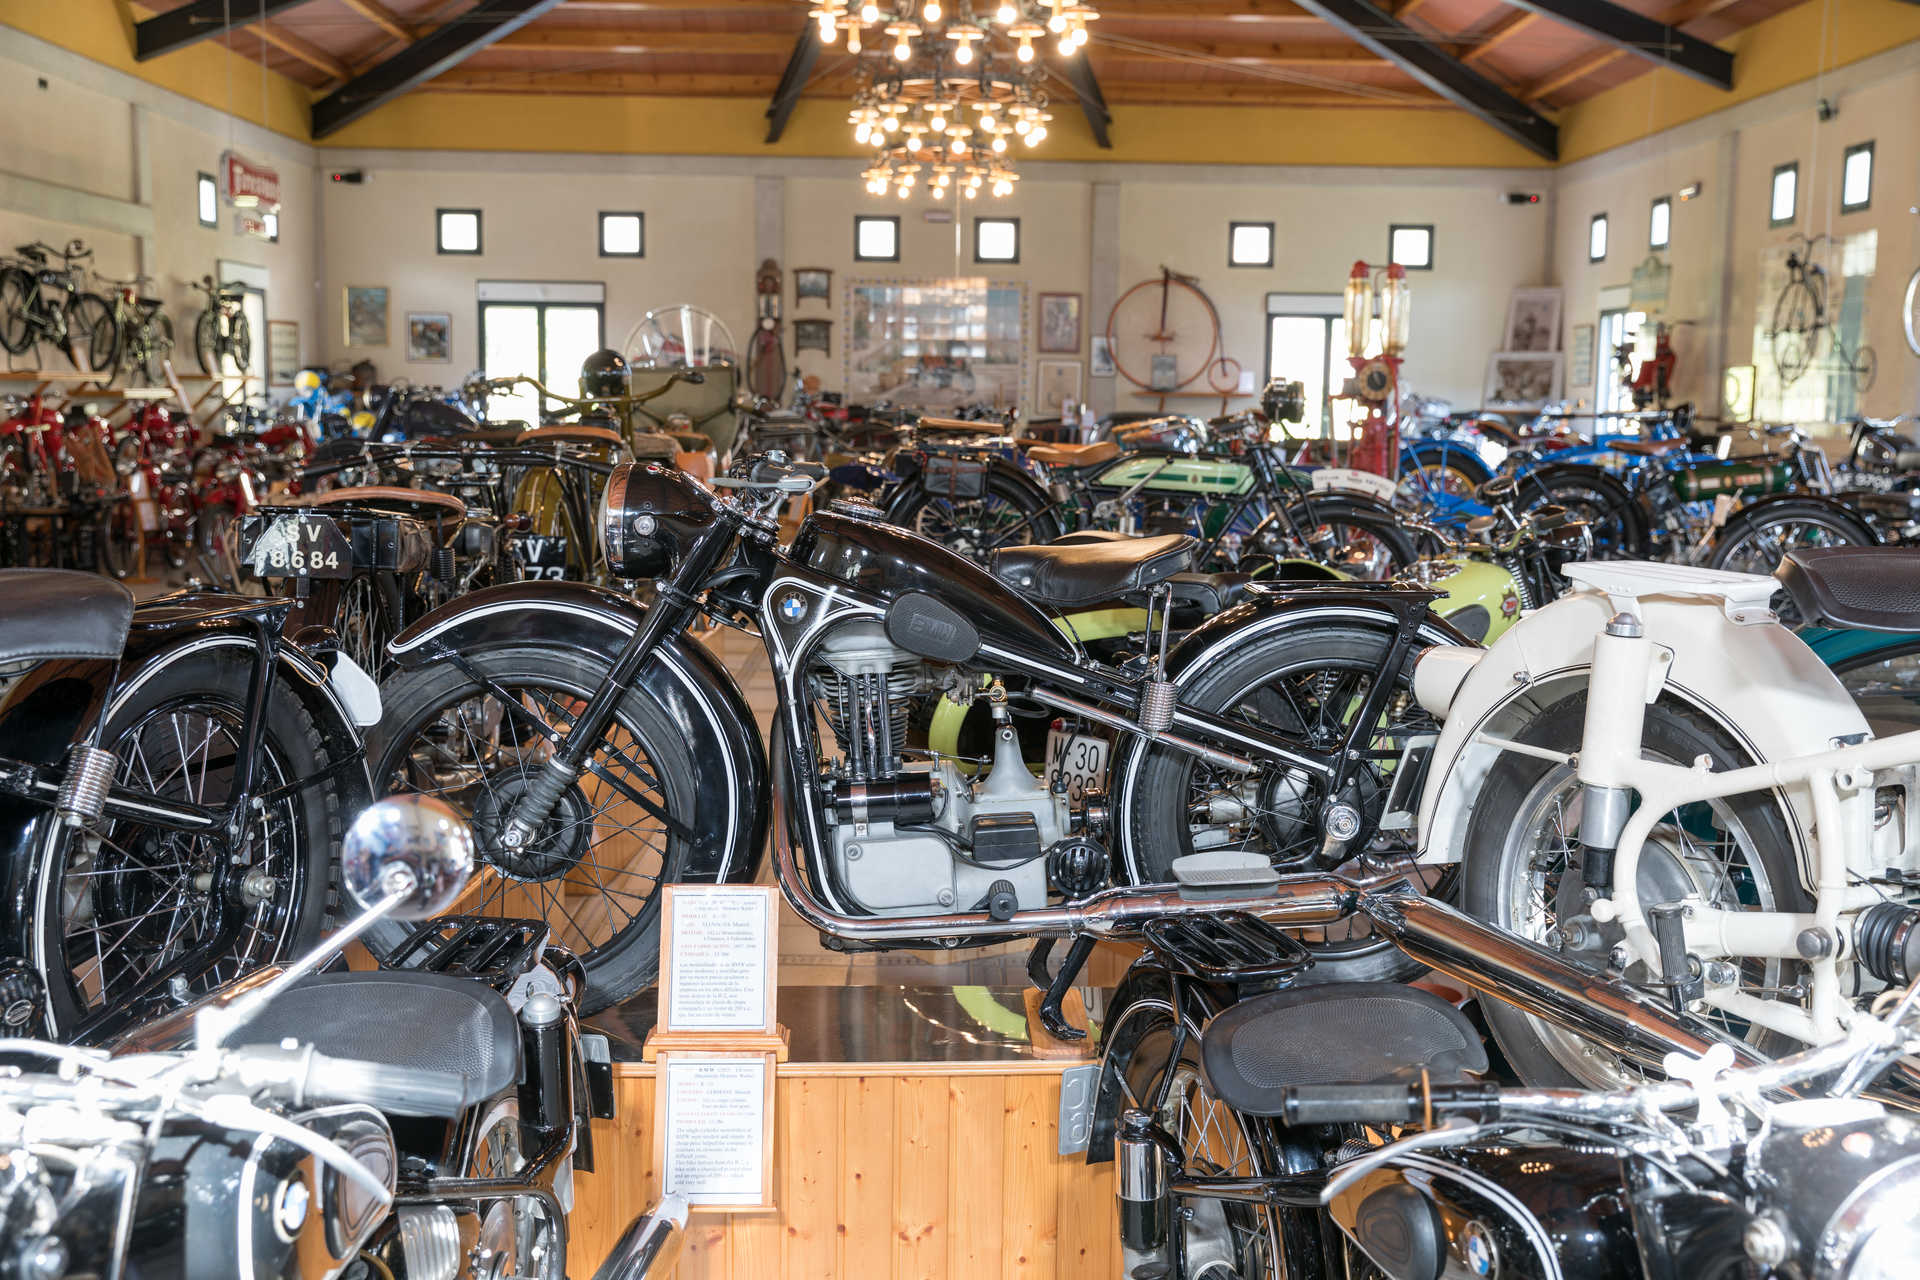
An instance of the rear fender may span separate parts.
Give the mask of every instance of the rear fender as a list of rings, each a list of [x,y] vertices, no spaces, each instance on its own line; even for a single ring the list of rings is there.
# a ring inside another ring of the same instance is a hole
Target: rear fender
[[[1167,656],[1168,679],[1182,689],[1231,652],[1281,632],[1314,628],[1332,623],[1356,624],[1391,635],[1401,624],[1402,610],[1420,618],[1413,641],[1415,646],[1472,646],[1470,641],[1442,619],[1426,611],[1433,593],[1389,588],[1328,584],[1263,590],[1190,632]],[[1118,747],[1109,775],[1112,786],[1114,814],[1126,815],[1136,801],[1139,774],[1151,745],[1137,735],[1127,735]],[[1131,882],[1140,882],[1140,853],[1131,843],[1131,822],[1117,817],[1120,863]]]
[[[1756,761],[1777,761],[1825,748],[1834,740],[1869,731],[1867,723],[1838,679],[1811,648],[1786,628],[1773,624],[1737,625],[1711,599],[1643,596],[1638,605],[1647,635],[1674,654],[1661,694],[1699,709]],[[1452,695],[1420,805],[1421,861],[1431,863],[1458,862],[1464,856],[1469,811],[1502,749],[1482,739],[1509,736],[1543,707],[1586,686],[1594,640],[1614,611],[1605,594],[1579,590],[1524,617],[1484,653]],[[1785,789],[1798,858],[1806,875],[1812,811],[1810,792],[1802,785]]]
[[[1726,519],[1721,528],[1761,519],[1774,508],[1784,505],[1818,506],[1837,519],[1857,528],[1867,540],[1865,545],[1874,546],[1881,545],[1883,540],[1876,529],[1851,508],[1830,496],[1808,492],[1795,491],[1766,495],[1743,504]]]
[[[733,677],[701,642],[684,634],[663,640],[636,681],[687,734],[700,793],[694,812],[701,816],[700,842],[690,853],[684,879],[691,881],[752,882],[763,854],[771,793],[766,752],[753,714]],[[507,584],[468,594],[420,619],[392,641],[388,652],[398,667],[409,670],[442,659],[447,650],[468,655],[511,646],[560,647],[609,657],[629,640],[646,616],[646,608],[624,595],[582,583],[549,581]]]

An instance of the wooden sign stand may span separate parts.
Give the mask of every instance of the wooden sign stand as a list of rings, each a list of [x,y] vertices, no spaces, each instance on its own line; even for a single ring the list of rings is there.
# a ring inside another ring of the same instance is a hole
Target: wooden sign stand
[[[653,1149],[664,1190],[686,1194],[695,1212],[740,1213],[774,1212],[773,1147],[776,1069],[789,1055],[789,1031],[776,1021],[778,900],[773,886],[667,885],[663,888],[659,1019],[643,1044],[643,1060],[656,1064]]]

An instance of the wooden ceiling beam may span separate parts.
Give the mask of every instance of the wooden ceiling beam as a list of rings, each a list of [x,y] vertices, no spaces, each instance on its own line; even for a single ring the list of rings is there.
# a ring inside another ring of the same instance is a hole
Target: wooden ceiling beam
[[[270,23],[254,23],[245,28],[270,46],[327,75],[330,82],[342,83],[352,78],[352,72],[349,66],[339,58],[301,38]]]
[[[495,43],[491,48],[518,53],[579,54],[610,54],[697,53],[755,55],[786,55],[793,47],[793,35],[770,31],[731,33],[669,31],[625,31],[599,28],[537,27],[520,31]]]
[[[1620,60],[1627,53],[1624,49],[1609,47],[1576,57],[1561,65],[1521,91],[1520,96],[1529,103],[1536,103],[1558,91]],[[1659,21],[1674,27],[1713,16],[1735,4],[1741,0],[1684,0],[1661,14]]]
[[[1115,62],[1179,61],[1179,54],[1228,63],[1258,66],[1321,68],[1338,67],[1379,67],[1389,65],[1387,60],[1369,51],[1345,43],[1289,44],[1253,41],[1187,41],[1166,43],[1167,54],[1103,44],[1096,36],[1088,48],[1103,65]]]
[[[1460,60],[1470,65],[1485,58],[1511,38],[1521,33],[1540,20],[1540,15],[1530,10],[1516,10],[1510,12],[1479,37],[1461,43],[1459,55]]]
[[[380,28],[394,38],[411,42],[419,33],[409,24],[376,0],[341,0],[342,4]]]
[[[1103,0],[1098,4],[1103,20],[1166,22],[1199,21],[1222,21],[1318,25],[1323,21],[1290,0]],[[754,16],[791,15],[794,28],[806,12],[795,0],[771,0],[765,4],[756,0],[568,0],[561,13],[692,13]]]
[[[1733,54],[1671,25],[1606,0],[1508,0],[1512,4],[1538,12],[1567,27],[1603,41],[1620,50],[1726,91],[1732,87]]]
[[[134,23],[135,60],[144,61],[216,36],[223,36],[237,27],[262,21],[268,17],[306,2],[302,0],[258,0],[239,7],[229,0],[194,0],[187,4]]]

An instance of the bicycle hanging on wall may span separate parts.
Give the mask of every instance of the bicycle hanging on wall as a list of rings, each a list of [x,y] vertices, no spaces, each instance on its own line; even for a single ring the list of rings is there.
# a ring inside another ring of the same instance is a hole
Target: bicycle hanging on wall
[[[1833,242],[1831,236],[1796,233],[1790,238],[1787,262],[1788,279],[1776,301],[1768,338],[1777,374],[1783,387],[1792,384],[1809,368],[1817,354],[1822,333],[1830,333],[1833,353],[1841,368],[1851,372],[1857,391],[1864,392],[1872,387],[1877,371],[1877,356],[1869,345],[1850,348],[1829,310],[1829,285],[1826,269],[1812,258],[1821,242]]]
[[[1121,294],[1108,315],[1106,335],[1117,373],[1139,390],[1149,394],[1168,395],[1186,390],[1204,378],[1209,390],[1220,395],[1230,394],[1239,382],[1240,364],[1222,352],[1222,329],[1217,309],[1193,276],[1182,275],[1162,265],[1159,275],[1139,282]],[[1205,337],[1204,353],[1196,360],[1191,355],[1200,345],[1198,334]]]

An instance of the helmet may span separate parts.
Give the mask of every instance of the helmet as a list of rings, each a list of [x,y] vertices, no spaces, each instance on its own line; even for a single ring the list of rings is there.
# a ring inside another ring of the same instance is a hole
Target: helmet
[[[625,358],[618,352],[611,349],[602,349],[592,354],[583,362],[580,378],[581,393],[586,397],[620,397],[628,394],[630,385],[629,369]]]
[[[321,387],[322,381],[319,373],[311,369],[302,369],[295,375],[294,384],[297,391],[301,393],[311,392]]]

